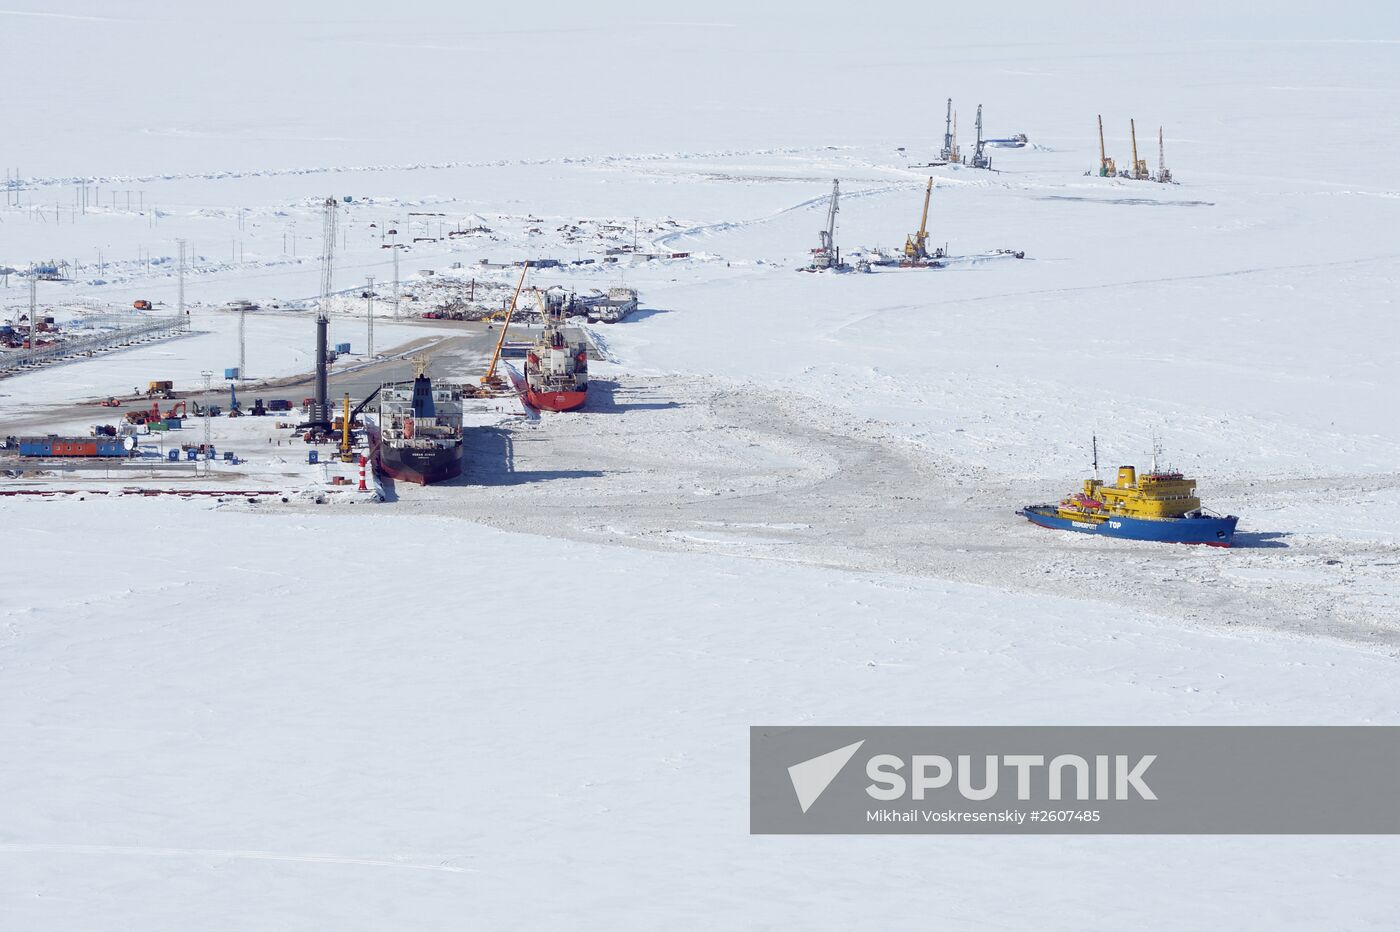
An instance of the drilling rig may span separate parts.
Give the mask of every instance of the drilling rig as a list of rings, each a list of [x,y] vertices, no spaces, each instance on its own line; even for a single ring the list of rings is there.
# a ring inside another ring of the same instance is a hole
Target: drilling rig
[[[820,244],[818,248],[812,250],[812,260],[810,268],[814,270],[841,269],[839,248],[834,244],[834,234],[839,206],[839,179],[834,179],[827,220],[826,228],[819,232]]]
[[[1103,124],[1101,114],[1098,118],[1100,149],[1100,164],[1098,173],[1100,177],[1115,177],[1117,173],[1116,165],[1113,159],[1106,156],[1105,151]]]
[[[1136,142],[1135,125],[1135,121],[1130,118],[1130,130],[1132,145],[1132,157],[1133,159],[1130,177],[1135,180],[1150,180],[1150,176],[1148,171],[1146,159],[1138,159],[1138,152]]]
[[[1155,180],[1160,183],[1172,183],[1172,176],[1170,170],[1166,167],[1164,153],[1164,144],[1163,129],[1159,125],[1159,167],[1158,174]]]
[[[945,120],[945,132],[943,146],[940,152],[940,160],[946,163],[957,163],[960,159],[956,143],[956,135],[954,127],[954,117],[952,109],[952,101],[950,97],[947,101],[947,108]]]
[[[333,260],[336,235],[336,199],[328,196],[323,203],[323,253],[321,259],[321,289],[316,322],[316,373],[313,404],[306,427],[313,431],[328,433],[331,427],[328,394],[328,329],[333,282]]]
[[[970,165],[974,168],[990,170],[991,166],[991,159],[985,154],[984,149],[982,112],[982,105],[978,104],[975,124],[977,137],[974,151]]]

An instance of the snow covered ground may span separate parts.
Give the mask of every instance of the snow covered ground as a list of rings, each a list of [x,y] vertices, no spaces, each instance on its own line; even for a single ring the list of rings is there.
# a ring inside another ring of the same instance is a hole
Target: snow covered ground
[[[11,583],[0,602],[0,866],[0,912],[6,927],[143,929],[944,925],[1001,928],[1387,928],[1400,846],[1389,838],[887,838],[758,838],[747,835],[747,726],[758,723],[1400,723],[1394,684],[1400,633],[1400,378],[1395,107],[1400,75],[1395,11],[1283,4],[1264,20],[1189,2],[1144,35],[1138,19],[1015,3],[989,17],[950,7],[930,17],[780,4],[659,14],[616,4],[472,14],[439,3],[251,5],[229,12],[67,0],[57,9],[0,11],[7,87],[61,64],[54,97],[11,95],[0,163],[20,168],[24,189],[0,209],[0,267],[63,258],[75,280],[41,285],[40,300],[174,303],[176,238],[189,242],[192,336],[0,381],[0,430],[52,405],[75,428],[71,404],[237,364],[236,318],[215,308],[238,296],[304,310],[248,315],[249,368],[260,379],[308,370],[324,197],[340,197],[333,338],[363,352],[366,277],[384,294],[398,254],[404,309],[419,310],[474,279],[497,301],[527,257],[590,263],[537,272],[540,285],[639,288],[644,308],[622,324],[589,328],[601,360],[585,412],[527,417],[510,404],[474,411],[466,478],[429,489],[390,487],[377,505],[112,498],[0,502]],[[1198,481],[1206,505],[1241,515],[1240,547],[1227,551],[1116,543],[1031,528],[1011,512],[1068,493],[1087,473],[1095,433],[1106,464],[1146,463],[1155,438]],[[945,269],[798,275],[841,179],[840,246],[900,248],[934,176],[930,240],[963,257],[1010,247],[1027,257],[955,262]],[[978,102],[992,137],[1026,132],[1028,148],[993,151],[995,172],[921,167],[938,149],[950,95],[966,153]],[[1122,167],[1130,116],[1153,171],[1160,123],[1176,185],[1093,178],[1100,112]],[[287,490],[323,482],[325,473],[271,447],[239,477]],[[461,332],[379,318],[377,349]],[[250,419],[215,424],[217,443],[267,447],[272,427]],[[442,342],[434,365],[465,381],[480,373],[481,353]],[[0,300],[7,317],[28,299],[15,278]]]

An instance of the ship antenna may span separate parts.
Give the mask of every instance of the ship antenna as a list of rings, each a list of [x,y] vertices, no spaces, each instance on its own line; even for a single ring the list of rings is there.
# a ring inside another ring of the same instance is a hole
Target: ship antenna
[[[1159,471],[1159,458],[1162,452],[1162,446],[1160,438],[1154,433],[1152,440],[1153,441],[1152,458],[1152,471],[1155,476]]]
[[[420,353],[412,357],[412,362],[414,369],[415,377],[420,377],[426,374],[430,361],[430,356],[425,353]]]
[[[1095,433],[1092,437],[1093,463],[1094,477],[1097,482],[1100,478],[1098,456],[1097,451],[1097,438]]]

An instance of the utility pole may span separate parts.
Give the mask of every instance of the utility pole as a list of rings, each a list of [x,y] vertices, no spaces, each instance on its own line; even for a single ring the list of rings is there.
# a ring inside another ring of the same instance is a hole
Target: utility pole
[[[374,285],[375,279],[370,275],[367,279],[367,354],[369,358],[373,359],[375,354],[374,341]]]
[[[211,471],[210,463],[212,458],[212,445],[209,392],[212,386],[212,371],[205,370],[201,372],[203,378],[205,390],[205,399],[203,409],[203,426],[205,470],[206,475]]]
[[[184,284],[186,253],[186,240],[177,238],[178,250],[179,254],[177,276],[177,312],[182,319],[185,314],[185,291]]]
[[[238,329],[239,343],[239,358],[238,379],[247,379],[246,370],[246,324],[247,304],[240,304]]]
[[[396,320],[400,317],[400,306],[399,251],[397,243],[393,244],[393,290],[392,294],[393,310],[393,315]]]
[[[32,262],[29,273],[29,347],[32,351],[35,347],[37,302],[37,275]]]

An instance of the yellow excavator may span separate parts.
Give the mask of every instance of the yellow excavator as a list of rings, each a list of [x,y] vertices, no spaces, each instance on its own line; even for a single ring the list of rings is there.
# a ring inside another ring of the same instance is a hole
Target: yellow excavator
[[[932,188],[934,180],[931,176],[928,181],[919,230],[914,234],[907,237],[904,253],[907,259],[914,261],[921,261],[929,257],[926,248],[927,234],[927,221]]]
[[[486,374],[481,377],[480,382],[483,386],[493,389],[502,388],[504,383],[496,373],[497,367],[508,332],[511,319],[517,304],[530,264],[527,260],[523,265],[521,276],[506,312],[505,320],[501,325],[501,331],[488,367]]]

